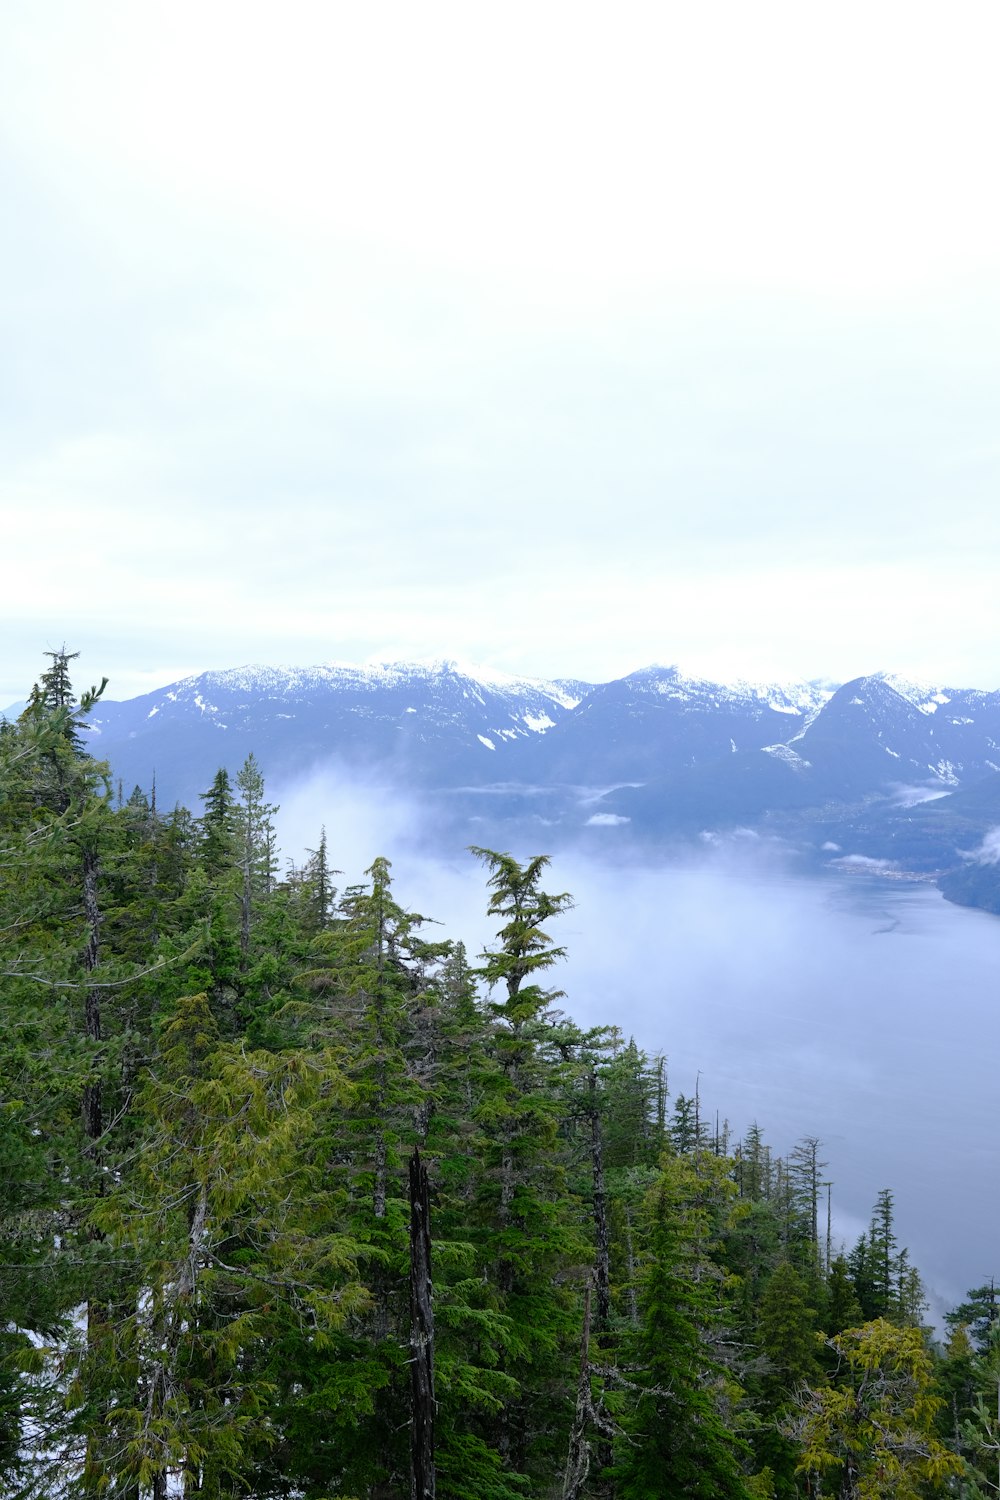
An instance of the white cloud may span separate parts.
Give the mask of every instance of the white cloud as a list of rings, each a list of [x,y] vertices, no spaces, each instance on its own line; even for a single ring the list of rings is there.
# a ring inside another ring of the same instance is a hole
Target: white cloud
[[[391,246],[466,270],[477,267],[614,287],[625,269],[645,280],[674,276],[882,289],[988,257],[1000,234],[983,182],[988,181],[995,100],[990,63],[999,33],[995,11],[974,4],[942,26],[899,4],[841,6],[834,18],[789,2],[684,9],[637,4],[610,18],[563,3],[508,5],[501,14],[440,0],[415,9],[395,2],[348,8],[298,2],[281,10],[220,0],[127,7],[96,0],[83,12],[66,5],[40,5],[35,28],[22,23],[10,54],[10,105],[47,146],[111,180],[115,174],[202,210],[310,237]]]
[[[961,851],[962,857],[971,862],[991,866],[1000,863],[1000,825],[996,825],[988,830],[979,846],[971,851]]]
[[[457,4],[285,7],[155,0],[141,6],[41,2],[0,23],[0,167],[12,222],[2,255],[8,367],[19,371],[0,424],[5,530],[1,699],[20,695],[44,645],[65,636],[122,695],[184,664],[466,654],[512,670],[609,678],[658,657],[722,675],[844,677],[881,668],[993,687],[996,602],[988,560],[1000,543],[994,415],[1000,324],[1000,223],[991,201],[996,13],[972,6],[943,28],[893,4],[824,13],[786,3],[699,9],[636,4],[608,21],[561,3],[489,11]]]
[[[894,870],[898,868],[896,862],[882,858],[876,858],[859,854],[851,853],[830,861],[831,865],[850,870],[855,870],[874,873],[880,873]]]

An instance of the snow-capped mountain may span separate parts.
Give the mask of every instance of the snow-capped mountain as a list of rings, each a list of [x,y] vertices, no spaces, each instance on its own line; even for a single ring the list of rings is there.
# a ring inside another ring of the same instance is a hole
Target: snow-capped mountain
[[[831,690],[814,683],[775,684],[719,683],[684,675],[675,667],[649,666],[618,680],[593,687],[544,746],[527,747],[521,759],[539,775],[571,782],[637,781],[703,765],[742,751],[753,750],[803,731],[831,695]]]
[[[858,678],[837,691],[812,723],[789,743],[796,752],[826,771],[831,791],[844,794],[888,782],[938,782],[947,789],[1000,770],[1000,694],[958,689],[923,688],[887,674]]]
[[[322,762],[357,767],[390,781],[453,782],[469,775],[480,780],[484,763],[493,777],[511,744],[544,735],[574,708],[588,685],[571,682],[544,682],[440,662],[429,664],[388,663],[362,667],[334,664],[305,668],[247,667],[199,674],[133,700],[101,703],[90,719],[92,753],[108,758],[123,781],[148,786],[155,772],[161,794],[187,801],[195,799],[221,764],[234,771],[252,749],[270,779],[284,781]]]
[[[677,668],[653,666],[604,685],[522,678],[446,661],[429,664],[389,663],[363,667],[335,664],[306,668],[245,667],[199,674],[133,700],[101,703],[90,719],[93,752],[110,760],[122,781],[148,786],[155,771],[161,794],[192,801],[222,763],[234,771],[252,748],[269,778],[284,781],[321,762],[360,767],[384,779],[445,787],[512,782],[586,785],[640,781],[789,738],[811,723],[832,691],[813,684],[721,684],[683,675]]]
[[[991,775],[1000,764],[1000,693],[919,687],[882,673],[853,680],[832,692],[817,689],[814,703],[802,702],[799,721],[789,718],[786,733],[740,746],[734,737],[731,756],[717,755],[713,764],[692,760],[685,765],[669,764],[639,787],[621,789],[610,798],[609,809],[644,826],[685,830],[757,822],[767,815],[838,806],[842,809],[875,798],[894,806],[949,791]],[[764,713],[759,722],[768,727],[774,719]]]
[[[91,751],[107,761],[126,792],[156,780],[161,806],[179,800],[195,809],[219,765],[235,773],[252,749],[276,795],[318,766],[426,798],[443,842],[556,843],[578,837],[653,842],[741,826],[774,832],[808,850],[850,851],[929,871],[954,867],[1000,818],[1000,693],[913,684],[888,674],[869,675],[837,687],[827,684],[720,683],[655,665],[603,684],[522,678],[446,662],[300,668],[250,667],[200,674],[131,701],[100,703],[91,718]]]

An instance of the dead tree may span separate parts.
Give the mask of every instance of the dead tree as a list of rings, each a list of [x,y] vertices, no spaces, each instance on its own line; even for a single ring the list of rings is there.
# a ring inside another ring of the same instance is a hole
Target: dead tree
[[[410,1229],[411,1391],[411,1500],[434,1500],[436,1489],[434,1447],[434,1323],[433,1319],[428,1174],[415,1148],[409,1162]]]

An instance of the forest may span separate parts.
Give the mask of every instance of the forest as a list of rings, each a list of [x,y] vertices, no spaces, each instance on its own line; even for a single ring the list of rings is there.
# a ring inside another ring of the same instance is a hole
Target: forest
[[[759,1500],[997,1495],[1000,1478],[1000,1327],[994,1283],[974,1288],[934,1334],[918,1272],[897,1236],[892,1189],[880,1192],[866,1232],[849,1248],[832,1242],[823,1144],[808,1133],[782,1158],[755,1124],[739,1136],[699,1099],[670,1093],[668,1066],[615,1024],[582,1030],[561,1006],[559,920],[573,898],[549,887],[549,859],[475,847],[469,860],[497,934],[485,953],[470,954],[394,887],[390,862],[374,853],[362,881],[343,884],[324,828],[299,863],[279,868],[272,804],[253,754],[233,778],[220,769],[194,810],[158,807],[154,787],[128,789],[83,748],[81,728],[104,686],[76,693],[69,652],[51,652],[20,718],[0,727],[0,1493],[26,1500],[62,1497],[349,1500]]]

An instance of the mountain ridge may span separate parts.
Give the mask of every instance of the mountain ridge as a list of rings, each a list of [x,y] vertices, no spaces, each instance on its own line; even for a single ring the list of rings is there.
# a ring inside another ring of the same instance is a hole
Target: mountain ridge
[[[729,829],[752,828],[781,839],[815,862],[844,857],[884,861],[923,875],[961,872],[1000,819],[1000,692],[917,683],[885,671],[841,683],[716,681],[655,663],[604,683],[526,677],[440,658],[433,662],[327,663],[309,667],[242,666],[195,674],[131,699],[98,702],[89,719],[88,748],[109,763],[124,792],[156,782],[161,806],[179,800],[194,809],[220,765],[234,774],[252,750],[276,795],[319,768],[421,797],[442,845],[595,839],[651,849]],[[953,888],[978,888],[983,881],[956,880]]]

